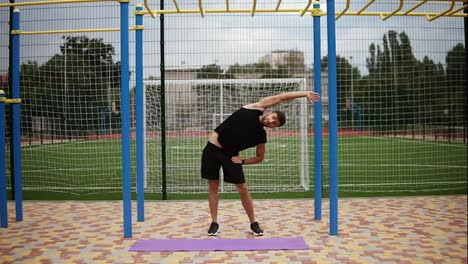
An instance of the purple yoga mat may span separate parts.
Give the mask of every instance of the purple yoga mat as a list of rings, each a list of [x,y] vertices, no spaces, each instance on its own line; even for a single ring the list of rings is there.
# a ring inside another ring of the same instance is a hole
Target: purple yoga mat
[[[151,252],[172,251],[250,251],[273,250],[301,250],[308,249],[308,246],[302,237],[296,238],[266,238],[244,239],[221,239],[217,238],[209,239],[156,239],[138,240],[131,246],[130,251],[147,251]]]

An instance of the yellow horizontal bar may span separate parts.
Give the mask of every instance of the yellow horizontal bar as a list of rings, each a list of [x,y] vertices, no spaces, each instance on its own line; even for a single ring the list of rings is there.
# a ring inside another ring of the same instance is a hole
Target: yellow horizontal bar
[[[21,103],[21,99],[7,99],[6,98],[5,103],[10,104],[15,103],[19,103],[17,104]]]
[[[6,104],[21,103],[21,99],[8,99],[4,97],[0,97],[0,102],[2,102]]]
[[[378,16],[383,17],[391,15],[394,16],[435,16],[441,13],[424,13],[412,12],[408,14],[404,12],[347,12],[343,15],[350,16]],[[156,15],[161,14],[199,14],[201,10],[195,9],[187,9],[185,10],[181,9],[180,11],[172,10],[152,10],[151,12]],[[301,9],[281,9],[277,10],[273,9],[258,9],[254,11],[257,13],[298,13],[300,14],[305,10]],[[230,9],[228,12],[224,9],[205,9],[203,13],[251,13],[251,9]],[[468,14],[460,13],[454,14],[450,13],[442,16],[451,17],[468,17]],[[316,11],[313,9],[309,9],[304,12],[308,12],[312,13]],[[149,14],[149,11],[143,11],[144,14]],[[326,15],[326,12],[322,12],[321,15]],[[336,12],[336,15],[338,15],[342,12]]]
[[[120,0],[62,0],[58,1],[44,1],[30,2],[12,3],[0,4],[0,7],[11,7],[28,6],[43,5],[62,4],[84,3],[91,2],[117,2]]]
[[[355,16],[383,16],[388,15],[391,13],[389,12],[364,12],[360,13],[356,12],[348,12],[344,15]],[[441,13],[423,13],[413,12],[409,14],[405,14],[404,12],[399,12],[391,15],[394,16],[404,16],[409,17],[414,16],[419,17],[419,16],[423,17],[439,15]],[[446,17],[468,17],[468,14],[460,13],[456,13],[458,14],[453,14],[450,15],[448,14],[442,16]]]
[[[428,0],[431,2],[445,2],[450,1],[452,0]],[[468,0],[453,0],[456,2],[468,2]]]
[[[155,15],[162,14],[195,14],[193,13],[199,14],[201,10],[197,9],[184,9],[186,10],[181,9],[180,11],[174,10],[151,10],[151,13]],[[304,11],[303,9],[281,9],[277,10],[273,9],[257,9],[256,8],[255,13],[296,13],[309,12],[313,12],[313,9],[309,9]],[[227,10],[223,9],[203,9],[204,13],[249,13],[249,15],[252,11],[252,9],[231,9]],[[145,14],[150,14],[150,12],[146,11],[142,12]]]
[[[38,31],[20,31],[16,30],[13,32],[12,30],[12,34],[28,35],[32,35],[53,34],[73,33],[92,32],[113,32],[120,31],[120,28],[103,28],[99,29],[80,29],[62,30],[58,30]],[[130,31],[143,29],[143,26],[137,26],[129,28]]]

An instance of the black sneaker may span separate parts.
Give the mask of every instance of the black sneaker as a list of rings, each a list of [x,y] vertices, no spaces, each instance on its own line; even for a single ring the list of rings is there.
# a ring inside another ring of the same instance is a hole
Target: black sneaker
[[[264,232],[263,231],[260,227],[258,222],[255,222],[250,225],[250,226],[252,233],[256,236],[263,236]]]
[[[210,236],[216,236],[218,235],[219,225],[218,223],[214,222],[212,222],[209,229],[207,233],[209,237]]]

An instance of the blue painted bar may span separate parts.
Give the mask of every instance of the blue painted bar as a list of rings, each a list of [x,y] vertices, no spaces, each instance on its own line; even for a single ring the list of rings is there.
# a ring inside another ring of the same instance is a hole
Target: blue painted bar
[[[314,104],[314,175],[314,219],[319,221],[322,217],[322,147],[322,100]],[[321,43],[320,16],[313,16],[314,54],[314,91],[322,96],[321,83]],[[320,3],[315,3],[312,8],[320,8]]]
[[[335,16],[335,4],[334,0],[327,0],[327,8],[328,58],[328,72],[329,94],[329,136],[330,182],[330,235],[338,235],[338,130],[337,107],[337,82],[336,77],[337,71],[336,66],[336,39]]]
[[[14,185],[16,217],[16,221],[23,221],[22,181],[21,160],[21,147],[20,112],[20,103],[13,103],[12,106],[12,140],[11,138],[13,149],[13,163]],[[12,34],[12,41],[12,88],[11,99],[20,99],[20,34]],[[20,11],[16,8],[13,12],[12,28],[15,32],[20,30]]]
[[[137,25],[136,34],[136,165],[137,181],[136,179],[137,197],[137,222],[144,222],[144,168],[145,160],[144,151],[145,147],[144,142],[144,98],[143,75],[144,77],[143,68],[143,29],[139,29],[138,26],[143,26],[143,14],[136,14],[136,27]],[[135,7],[137,11],[143,11],[143,6],[139,4]]]
[[[132,238],[132,226],[131,189],[131,152],[130,129],[130,103],[129,80],[129,30],[128,7],[128,2],[120,2],[120,28],[121,58],[121,127],[122,156],[123,198],[124,238]]]
[[[5,98],[5,94],[3,90],[0,90],[0,228],[7,228],[8,226],[7,196],[6,165],[5,150],[5,104],[4,102]]]

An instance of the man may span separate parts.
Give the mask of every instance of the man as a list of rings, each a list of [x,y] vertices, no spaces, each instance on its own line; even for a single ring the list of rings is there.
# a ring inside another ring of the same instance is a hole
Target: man
[[[267,141],[265,127],[273,128],[282,126],[285,122],[286,118],[283,112],[279,111],[264,113],[267,108],[298,98],[306,97],[309,102],[316,102],[321,98],[317,93],[309,91],[293,91],[266,97],[255,103],[249,104],[244,106],[232,114],[213,131],[209,137],[209,141],[203,151],[202,160],[202,178],[209,179],[209,205],[212,221],[207,235],[214,236],[218,234],[219,229],[218,218],[217,220],[219,197],[218,193],[219,187],[219,168],[223,168],[225,182],[236,184],[236,188],[240,195],[242,205],[250,221],[250,227],[253,234],[259,236],[263,235],[263,232],[255,218],[253,203],[246,184],[242,166],[260,163],[264,160],[265,150],[265,145]],[[239,152],[252,147],[256,147],[256,156],[247,158],[239,156]]]

